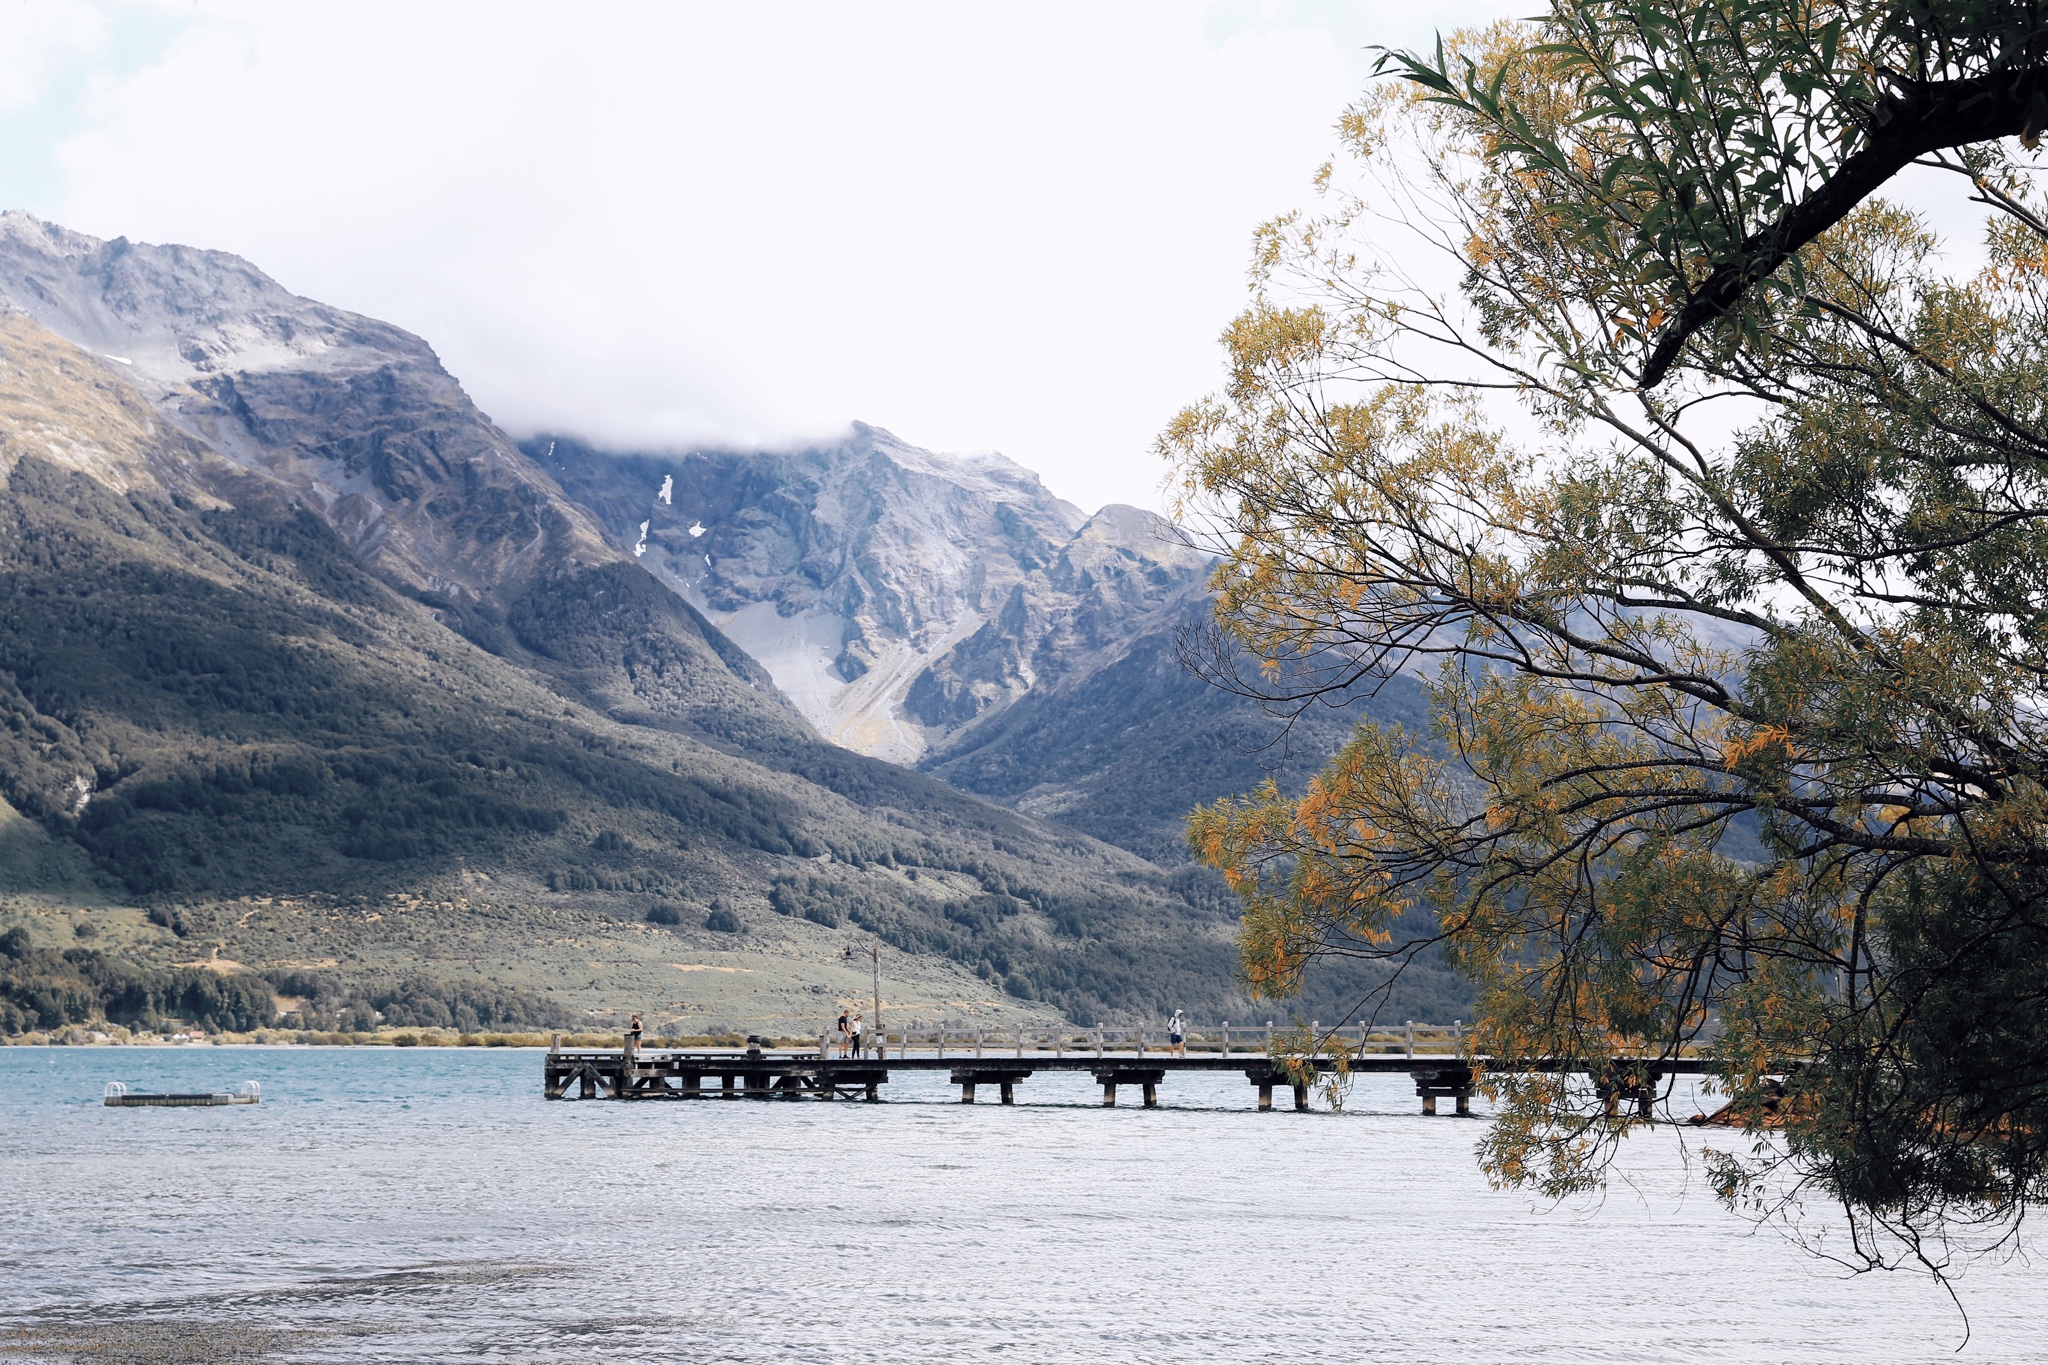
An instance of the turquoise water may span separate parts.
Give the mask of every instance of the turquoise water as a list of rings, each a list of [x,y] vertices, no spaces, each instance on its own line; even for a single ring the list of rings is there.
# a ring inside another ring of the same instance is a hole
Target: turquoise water
[[[960,1106],[941,1075],[895,1081],[887,1104],[549,1103],[540,1099],[540,1054],[506,1049],[0,1048],[1,1354],[13,1359],[379,1361],[1459,1361],[1954,1361],[1964,1324],[1942,1291],[1910,1273],[1850,1277],[1718,1209],[1671,1129],[1631,1140],[1617,1185],[1597,1205],[1556,1207],[1487,1188],[1471,1157],[1479,1121],[1421,1117],[1405,1077],[1361,1078],[1345,1113],[1258,1113],[1241,1077],[1170,1077],[1160,1110],[1102,1110],[1088,1076],[1034,1077],[1013,1106]],[[1973,1268],[1959,1282],[1974,1334],[1960,1359],[2003,1362],[2048,1357],[2048,1268],[2011,1263]],[[106,1109],[99,1100],[108,1079],[142,1090],[212,1090],[260,1080],[260,1106],[186,1110]]]

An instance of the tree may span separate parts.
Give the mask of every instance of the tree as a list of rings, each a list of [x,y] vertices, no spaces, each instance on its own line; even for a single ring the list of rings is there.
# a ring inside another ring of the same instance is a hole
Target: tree
[[[1196,812],[1190,842],[1244,897],[1244,967],[1257,988],[1285,994],[1316,956],[1446,954],[1479,992],[1475,1053],[1586,1064],[1705,1049],[1749,1128],[1784,1125],[1784,1141],[1715,1157],[1723,1197],[1769,1214],[1818,1188],[1849,1211],[1861,1262],[1940,1258],[1929,1237],[2010,1238],[2048,1185],[2048,534],[2048,214],[2030,152],[2048,117],[2048,30],[2035,6],[2006,4],[1556,3],[1545,19],[1460,35],[1429,56],[1390,54],[1385,81],[1341,121],[1343,156],[1318,179],[1325,206],[1260,230],[1251,307],[1227,331],[1228,388],[1177,417],[1160,444],[1178,470],[1183,518],[1218,535],[1218,630],[1185,650],[1213,678],[1284,709],[1342,700],[1402,670],[1427,678],[1435,721],[1426,736],[1367,724],[1298,799],[1268,788]],[[1610,1117],[1589,1087],[1561,1073],[1491,1075],[1504,1114],[1482,1149],[1492,1176],[1559,1194],[1595,1185],[1633,1115]],[[1925,221],[1875,194],[1905,165],[1982,208],[1982,264],[1958,271]],[[1231,665],[1239,645],[1263,662],[1251,677]],[[1400,937],[1420,907],[1436,928]]]

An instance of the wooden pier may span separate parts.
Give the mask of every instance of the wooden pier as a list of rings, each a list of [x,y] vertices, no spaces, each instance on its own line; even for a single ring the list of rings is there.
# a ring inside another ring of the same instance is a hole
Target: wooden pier
[[[1257,1091],[1257,1108],[1270,1112],[1275,1089],[1290,1091],[1296,1111],[1309,1108],[1309,1083],[1257,1043],[1190,1046],[1185,1055],[1169,1054],[1141,1037],[1113,1040],[1136,1045],[1118,1049],[1096,1029],[1085,1047],[1006,1034],[999,1050],[989,1048],[987,1035],[976,1035],[970,1048],[940,1038],[935,1042],[895,1038],[876,1056],[840,1059],[829,1039],[810,1049],[598,1050],[551,1048],[545,1059],[544,1095],[549,1099],[677,1100],[804,1099],[878,1101],[893,1072],[944,1072],[968,1105],[992,1087],[1003,1104],[1014,1104],[1016,1087],[1042,1072],[1087,1072],[1102,1088],[1102,1106],[1116,1107],[1121,1091],[1136,1087],[1146,1108],[1158,1107],[1159,1088],[1171,1074],[1237,1072]],[[1478,1067],[1493,1071],[1546,1071],[1559,1069],[1544,1062],[1505,1063],[1443,1051],[1416,1050],[1412,1030],[1404,1046],[1385,1052],[1345,1047],[1342,1061],[1351,1074],[1408,1074],[1425,1115],[1436,1115],[1439,1099],[1452,1099],[1457,1115],[1469,1115]],[[1695,1059],[1655,1060],[1616,1059],[1594,1074],[1595,1086],[1611,1114],[1630,1104],[1646,1115],[1666,1076],[1701,1073],[1705,1066]],[[1320,1075],[1337,1069],[1340,1055],[1333,1050],[1297,1060]]]

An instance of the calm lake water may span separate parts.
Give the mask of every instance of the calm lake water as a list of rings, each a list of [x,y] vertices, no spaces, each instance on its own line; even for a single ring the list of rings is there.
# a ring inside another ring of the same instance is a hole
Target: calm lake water
[[[1103,1109],[1086,1074],[1027,1081],[1015,1107],[961,1106],[941,1075],[897,1080],[886,1104],[551,1104],[540,1099],[540,1054],[513,1050],[0,1048],[0,1358],[33,1360],[540,1361],[1573,1361],[1954,1361],[1963,1321],[1940,1289],[1912,1273],[1850,1277],[1721,1212],[1686,1163],[1676,1129],[1633,1140],[1620,1183],[1596,1206],[1556,1207],[1487,1188],[1472,1159],[1479,1121],[1421,1117],[1405,1078],[1361,1078],[1345,1113],[1258,1113],[1241,1078],[1169,1078],[1160,1110]],[[2048,1266],[1974,1266],[1959,1281],[1973,1333],[1961,1360],[2048,1359]],[[250,1078],[264,1086],[258,1107],[116,1111],[99,1103],[108,1079],[139,1089],[224,1089]]]

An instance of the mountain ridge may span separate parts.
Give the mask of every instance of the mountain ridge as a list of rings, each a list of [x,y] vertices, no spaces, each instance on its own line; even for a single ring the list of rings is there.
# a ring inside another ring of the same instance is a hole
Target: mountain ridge
[[[287,294],[237,257],[84,238],[13,214],[0,221],[0,302],[7,304],[0,557],[0,792],[35,828],[9,827],[4,912],[49,948],[90,927],[163,964],[201,954],[256,970],[390,981],[421,973],[549,997],[605,1018],[635,1005],[726,1024],[827,1014],[859,984],[842,951],[856,936],[891,946],[891,974],[931,1011],[1114,1018],[1233,999],[1229,912],[1133,854],[968,796],[932,778],[825,744],[735,643],[658,581],[473,406],[418,338]],[[56,884],[79,867],[66,848],[85,853],[98,898]],[[998,489],[1015,476],[987,462],[976,477]]]

